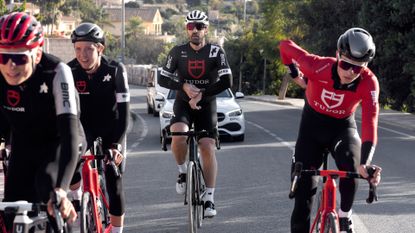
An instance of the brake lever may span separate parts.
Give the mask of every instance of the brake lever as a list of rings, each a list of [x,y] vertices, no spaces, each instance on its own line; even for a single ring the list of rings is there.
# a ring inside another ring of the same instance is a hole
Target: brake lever
[[[62,201],[60,196],[58,195],[56,191],[52,191],[50,195],[52,203],[53,211],[55,218],[56,222],[57,232],[62,233],[64,232],[64,223],[63,219],[59,210],[60,209],[61,201]]]
[[[366,198],[366,203],[370,204],[374,202],[372,201],[378,201],[377,188],[377,186],[376,186],[370,182],[370,179],[374,177],[373,176],[376,170],[374,167],[369,167],[368,166],[367,171],[369,175],[368,180],[367,178],[369,185],[369,194],[367,200]]]
[[[116,177],[120,177],[121,175],[120,171],[118,167],[115,163],[113,153],[111,149],[109,149],[108,151],[109,155],[108,153],[109,159],[109,163],[112,168],[114,172]]]

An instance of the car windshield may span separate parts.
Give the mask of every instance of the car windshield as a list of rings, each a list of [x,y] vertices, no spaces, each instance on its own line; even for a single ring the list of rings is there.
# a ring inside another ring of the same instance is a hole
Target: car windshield
[[[220,93],[216,95],[216,97],[223,98],[231,98],[232,96],[232,95],[229,89],[227,89],[225,90]],[[167,100],[168,99],[175,99],[176,94],[176,90],[170,90],[168,94]]]

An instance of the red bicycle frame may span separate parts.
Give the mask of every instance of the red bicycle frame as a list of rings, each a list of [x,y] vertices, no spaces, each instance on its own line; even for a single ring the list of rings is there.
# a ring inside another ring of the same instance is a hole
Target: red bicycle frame
[[[81,157],[84,161],[82,169],[83,192],[88,192],[92,195],[93,211],[93,215],[96,220],[97,233],[103,233],[102,219],[98,211],[97,199],[101,196],[103,201],[106,208],[109,209],[109,204],[104,193],[103,192],[100,186],[98,169],[96,165],[97,161],[97,156],[93,155],[84,155]],[[94,167],[91,163],[95,163]]]
[[[325,224],[327,217],[328,213],[333,213],[336,219],[337,224],[338,222],[338,215],[336,209],[337,194],[336,196],[337,189],[337,185],[335,179],[340,178],[346,178],[350,177],[350,172],[339,171],[335,170],[321,170],[319,171],[315,171],[319,176],[326,177],[327,179],[323,186],[321,200],[316,216],[311,227],[310,232],[311,233],[315,230],[320,219],[320,232],[325,232]],[[301,173],[306,172],[305,170]],[[339,228],[338,224],[336,227]]]

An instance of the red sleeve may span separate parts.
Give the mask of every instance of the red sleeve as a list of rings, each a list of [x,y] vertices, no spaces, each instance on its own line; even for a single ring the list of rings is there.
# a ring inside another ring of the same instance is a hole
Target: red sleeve
[[[375,75],[369,71],[366,72],[361,75],[364,79],[363,85],[360,86],[360,90],[362,91],[362,100],[361,104],[362,110],[362,127],[361,131],[362,133],[362,143],[369,141],[373,143],[373,145],[377,145],[377,131],[378,125],[379,105],[378,101],[379,95],[379,84],[377,79]]]
[[[307,51],[303,49],[292,41],[290,40],[282,40],[279,45],[281,58],[284,65],[296,64],[301,71],[307,78],[311,78],[315,72],[315,67],[321,67],[321,62],[325,60],[321,57],[313,54],[308,53]]]

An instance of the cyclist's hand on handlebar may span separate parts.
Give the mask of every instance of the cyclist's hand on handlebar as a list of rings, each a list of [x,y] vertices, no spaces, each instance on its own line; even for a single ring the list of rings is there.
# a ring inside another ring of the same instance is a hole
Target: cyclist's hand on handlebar
[[[124,157],[121,153],[121,152],[116,149],[111,149],[113,155],[113,159],[114,163],[118,166],[120,165],[124,158]]]
[[[201,107],[197,105],[201,99],[202,97],[202,93],[200,92],[196,97],[192,98],[191,99],[189,102],[190,107],[195,110],[200,110],[201,108]]]
[[[201,90],[195,86],[191,84],[185,83],[183,85],[183,89],[186,94],[187,94],[190,99],[194,98],[199,94]]]
[[[61,202],[60,202],[59,206],[59,210],[63,219],[67,219],[65,220],[70,224],[71,224],[76,220],[77,216],[77,214],[71,202],[67,197],[67,192],[60,188],[56,188],[55,190],[56,192],[60,197]],[[53,205],[52,200],[49,200],[47,206],[47,210],[49,214],[49,215],[54,216]]]
[[[365,178],[369,178],[368,168],[369,170],[370,168],[374,169],[374,172],[369,181],[374,185],[376,186],[380,183],[381,179],[381,174],[382,168],[376,165],[367,165],[361,164],[358,169],[361,176]]]

